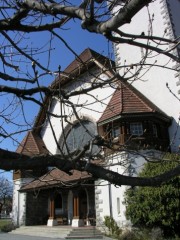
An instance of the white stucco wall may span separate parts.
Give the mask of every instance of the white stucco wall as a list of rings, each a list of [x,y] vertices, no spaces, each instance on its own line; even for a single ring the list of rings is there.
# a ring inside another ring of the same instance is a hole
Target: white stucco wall
[[[16,226],[20,226],[25,225],[26,207],[26,193],[20,193],[19,190],[21,187],[31,181],[32,181],[32,178],[30,178],[22,179],[24,178],[15,180],[14,179],[13,197],[12,214],[12,220],[15,225]]]
[[[166,85],[167,83],[171,91],[179,98],[178,92],[180,88],[178,85],[179,78],[177,72],[168,69],[157,67],[152,67],[147,72],[148,66],[146,66],[141,72],[138,76],[138,78],[135,77],[131,79],[132,84],[148,98],[162,110],[168,115],[173,117],[174,119],[173,123],[169,130],[170,134],[171,142],[171,149],[174,151],[178,151],[180,143],[180,130],[177,129],[178,125],[180,110],[180,103],[178,99],[174,96],[170,92]],[[172,25],[176,32],[176,33],[180,34],[180,16],[179,11],[180,7],[180,3],[178,0],[168,1],[170,4],[168,9],[165,0],[157,0],[149,4],[149,11],[151,18],[154,13],[154,19],[152,22],[152,35],[161,37],[172,38],[173,36]],[[124,65],[139,63],[145,50],[141,48],[132,46],[125,44],[118,44],[115,46],[116,52],[116,62],[118,67],[122,67]],[[131,23],[124,26],[119,29],[125,32],[138,35],[143,32],[148,36],[148,30],[150,25],[148,15],[147,8],[143,8],[132,20]],[[174,69],[176,65],[175,61],[171,60],[166,56],[162,54],[160,55],[155,52],[149,52],[145,64],[151,64],[155,63],[159,65],[166,66],[167,68]],[[122,76],[124,73],[124,67],[119,71]],[[169,48],[161,46],[165,51]],[[131,71],[131,73],[136,70],[135,66]],[[130,76],[129,72],[125,77]],[[169,14],[172,14],[171,18],[169,18]],[[165,28],[167,32],[164,36]],[[147,43],[147,41],[140,41],[144,43]],[[171,19],[173,19],[173,26],[171,21]],[[152,43],[151,44],[152,46],[156,46]]]
[[[116,186],[112,184],[109,186],[107,181],[100,180],[95,182],[96,188],[95,192],[96,210],[97,226],[101,228],[103,227],[104,216],[112,216],[119,226],[122,228],[127,228],[131,226],[131,222],[126,219],[126,205],[124,195],[129,186]],[[146,162],[143,156],[150,157],[155,156],[153,157],[158,157],[162,154],[160,151],[152,150],[141,150],[140,154],[136,153],[132,154],[133,153],[122,152],[115,155],[109,156],[108,163],[109,164],[108,168],[113,171],[124,175],[131,176],[136,176],[141,171],[144,164]],[[110,202],[112,202],[111,209],[112,207],[112,215],[110,213]],[[112,190],[109,192],[109,188]]]

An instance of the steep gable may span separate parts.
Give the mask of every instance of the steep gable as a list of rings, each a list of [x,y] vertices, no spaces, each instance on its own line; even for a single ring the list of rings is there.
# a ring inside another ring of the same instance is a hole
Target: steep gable
[[[96,52],[89,48],[87,48],[68,65],[64,70],[64,71],[60,73],[60,76],[56,78],[53,82],[50,87],[51,87],[55,88],[57,84],[60,81],[62,85],[68,83],[73,80],[75,79],[73,78],[82,74],[86,71],[90,70],[93,66],[104,67],[116,66],[115,65],[115,63],[110,59]]]

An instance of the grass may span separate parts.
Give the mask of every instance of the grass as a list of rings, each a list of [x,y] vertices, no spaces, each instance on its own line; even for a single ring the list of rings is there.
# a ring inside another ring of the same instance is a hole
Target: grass
[[[11,219],[0,219],[0,232],[2,228],[7,225],[11,223]]]

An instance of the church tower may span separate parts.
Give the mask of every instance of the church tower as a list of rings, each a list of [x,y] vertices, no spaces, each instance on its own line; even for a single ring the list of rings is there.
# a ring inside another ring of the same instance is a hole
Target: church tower
[[[174,60],[165,55],[139,46],[135,46],[123,43],[119,44],[118,43],[114,45],[116,67],[122,77],[129,80],[130,83],[168,115],[172,117],[173,121],[171,127],[169,128],[170,142],[170,147],[173,152],[177,152],[179,150],[180,140],[179,136],[180,134],[179,124],[180,110],[180,64]],[[145,7],[132,18],[130,23],[125,25],[119,29],[122,33],[121,37],[127,40],[132,38],[130,34],[137,35],[137,37],[133,37],[134,41],[155,47],[172,54],[179,58],[180,54],[180,49],[171,44],[164,44],[160,38],[177,39],[180,34],[180,17],[179,13],[180,9],[180,0],[156,0]],[[110,6],[114,15],[118,12],[120,8],[126,7],[129,1],[117,1],[115,6]],[[155,36],[159,37],[159,40],[153,41],[141,38],[138,39],[138,35],[143,36]]]

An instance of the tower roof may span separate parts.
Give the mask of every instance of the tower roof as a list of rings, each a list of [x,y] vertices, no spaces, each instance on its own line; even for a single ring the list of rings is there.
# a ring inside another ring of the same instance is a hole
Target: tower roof
[[[46,150],[45,145],[42,139],[35,133],[31,131],[29,131],[21,143],[18,147],[16,151],[18,153],[19,153],[31,156],[33,155],[42,154],[48,153],[47,148]]]
[[[160,115],[169,121],[171,119],[154,104],[141,93],[131,85],[127,83],[124,83],[120,82],[119,85],[112,96],[105,110],[102,115],[98,121],[98,123],[102,123],[102,122],[119,118],[122,116],[127,116],[141,114],[156,113]]]

